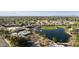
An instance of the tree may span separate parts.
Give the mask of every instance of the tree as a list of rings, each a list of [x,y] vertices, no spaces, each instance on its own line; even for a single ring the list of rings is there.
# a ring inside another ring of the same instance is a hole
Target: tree
[[[10,44],[13,46],[25,47],[29,47],[33,45],[33,42],[30,41],[30,39],[27,39],[23,37],[19,37],[13,36],[14,37],[10,37],[9,41],[10,39]]]
[[[24,47],[29,47],[33,45],[33,42],[30,41],[24,38],[20,37],[19,41],[18,39],[17,42],[17,46]]]

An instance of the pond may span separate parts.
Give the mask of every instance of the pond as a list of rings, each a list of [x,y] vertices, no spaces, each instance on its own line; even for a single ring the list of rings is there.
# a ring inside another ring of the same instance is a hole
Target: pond
[[[38,29],[39,32],[43,34],[47,37],[52,40],[54,38],[56,38],[57,41],[62,42],[67,42],[69,40],[70,36],[70,35],[65,32],[64,28],[57,28],[59,29],[50,30]]]

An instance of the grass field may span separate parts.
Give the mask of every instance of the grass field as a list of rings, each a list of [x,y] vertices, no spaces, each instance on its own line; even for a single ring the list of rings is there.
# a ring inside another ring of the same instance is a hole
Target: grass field
[[[41,29],[48,30],[53,30],[59,28],[66,28],[66,26],[41,26]]]
[[[41,29],[47,30],[51,30],[56,29],[58,28],[55,26],[41,26]]]

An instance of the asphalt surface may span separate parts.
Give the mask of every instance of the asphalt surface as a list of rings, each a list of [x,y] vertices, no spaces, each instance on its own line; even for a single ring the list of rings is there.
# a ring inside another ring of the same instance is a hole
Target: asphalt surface
[[[9,46],[0,34],[0,47],[9,47]]]

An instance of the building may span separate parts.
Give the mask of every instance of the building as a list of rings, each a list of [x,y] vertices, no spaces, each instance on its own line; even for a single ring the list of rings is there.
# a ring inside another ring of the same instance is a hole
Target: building
[[[14,32],[12,31],[17,31],[15,30],[20,28],[18,27],[7,27],[6,29],[9,31]]]

